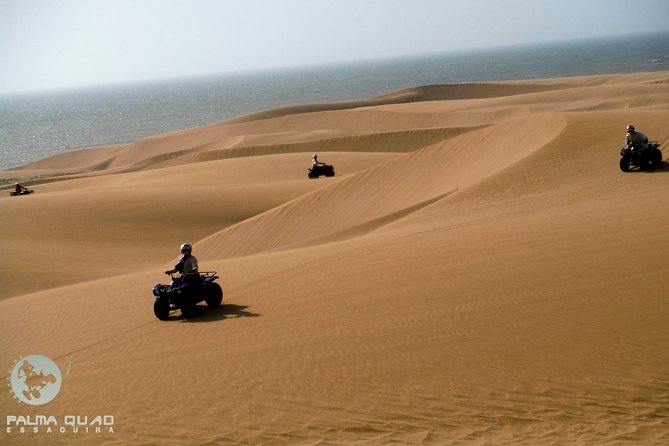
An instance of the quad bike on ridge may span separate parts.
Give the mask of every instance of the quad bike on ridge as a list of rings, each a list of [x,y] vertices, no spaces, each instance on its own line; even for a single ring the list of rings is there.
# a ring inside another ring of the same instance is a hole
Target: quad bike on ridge
[[[319,178],[321,176],[331,177],[335,176],[334,169],[332,165],[325,164],[323,165],[317,165],[309,169],[308,170],[308,178],[313,179]]]
[[[30,189],[28,189],[24,187],[20,187],[10,192],[10,196],[14,196],[27,195],[34,193],[34,191]]]

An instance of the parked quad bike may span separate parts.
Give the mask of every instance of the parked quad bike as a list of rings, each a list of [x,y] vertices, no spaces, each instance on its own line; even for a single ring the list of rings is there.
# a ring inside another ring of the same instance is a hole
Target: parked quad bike
[[[319,178],[321,176],[331,177],[335,176],[334,169],[332,165],[324,164],[326,165],[318,165],[308,170],[308,178],[313,179]]]
[[[169,285],[158,284],[153,287],[153,295],[155,296],[154,307],[154,313],[157,318],[161,320],[167,319],[172,311],[180,309],[183,316],[186,318],[192,317],[195,313],[197,304],[204,300],[208,307],[216,307],[220,305],[222,301],[222,290],[219,284],[214,281],[219,278],[214,270],[210,272],[194,273],[176,276],[172,273],[166,273],[171,277],[172,281]]]
[[[662,161],[662,154],[659,148],[660,143],[652,142],[645,147],[640,149],[633,146],[628,148],[623,148],[619,151],[621,156],[620,163],[620,169],[624,172],[628,172],[635,167],[641,170],[648,170],[656,167],[660,165]]]
[[[12,191],[10,192],[10,196],[15,196],[32,194],[34,191],[30,189],[25,189],[25,188],[18,192],[14,191]]]

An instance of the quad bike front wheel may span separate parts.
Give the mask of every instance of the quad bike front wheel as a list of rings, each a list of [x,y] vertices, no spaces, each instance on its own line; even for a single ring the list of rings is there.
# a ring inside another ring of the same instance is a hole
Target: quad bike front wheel
[[[623,156],[620,160],[620,167],[621,171],[625,172],[629,172],[630,170],[631,165],[631,161],[629,157],[625,156]]]
[[[168,317],[170,312],[169,303],[167,299],[161,298],[157,298],[154,302],[154,313],[157,318],[161,320],[166,320]]]

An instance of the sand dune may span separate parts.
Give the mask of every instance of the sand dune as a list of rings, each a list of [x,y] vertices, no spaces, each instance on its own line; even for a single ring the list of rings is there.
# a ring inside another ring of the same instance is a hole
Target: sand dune
[[[69,368],[59,396],[46,406],[19,405],[7,391],[0,398],[3,414],[114,414],[114,434],[3,434],[2,444],[68,444],[75,442],[126,444],[660,444],[668,443],[669,365],[668,293],[669,203],[666,163],[649,172],[619,172],[617,152],[629,122],[663,144],[669,140],[669,72],[483,84],[417,87],[368,101],[290,107],[258,113],[204,127],[148,138],[123,146],[74,152],[2,173],[1,180],[32,179],[36,195],[1,199],[0,256],[11,261],[0,273],[2,359],[8,368],[20,354],[44,354]],[[152,312],[151,288],[175,261],[180,242],[192,241],[202,270],[219,271],[225,300],[219,309],[200,308],[196,317],[157,321]],[[335,178],[307,180],[305,170],[313,151],[336,166]]]

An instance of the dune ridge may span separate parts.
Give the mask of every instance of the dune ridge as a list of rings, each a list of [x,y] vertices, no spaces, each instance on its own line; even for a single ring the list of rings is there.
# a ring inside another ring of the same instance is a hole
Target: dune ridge
[[[495,83],[416,87],[365,101],[297,106],[260,112],[203,127],[146,138],[127,145],[73,152],[2,173],[0,179],[34,178],[34,196],[0,199],[0,255],[11,262],[0,271],[0,335],[4,340],[0,357],[8,367],[20,354],[41,353],[71,367],[58,397],[42,409],[18,404],[8,392],[0,392],[2,414],[114,414],[116,432],[108,436],[3,434],[2,444],[67,444],[86,441],[107,444],[633,444],[665,444],[669,439],[667,404],[669,400],[667,270],[669,199],[666,162],[649,172],[621,172],[616,164],[626,124],[631,123],[664,146],[669,140],[669,73],[658,72]],[[217,309],[200,308],[196,317],[186,320],[177,313],[165,323],[153,317],[151,288],[174,263],[180,242],[192,242],[202,270],[219,271],[225,302]],[[335,178],[306,179],[311,152],[335,166]]]
[[[318,237],[365,223],[459,189],[513,163],[523,152],[516,152],[509,156],[507,150],[512,147],[517,139],[507,126],[502,125],[491,131],[482,130],[454,141],[451,147],[438,144],[418,150],[323,189],[225,230],[223,234],[203,240],[201,249],[208,255],[213,254],[211,247],[224,246],[225,250],[217,255],[228,257],[251,254],[281,247],[285,243],[304,241],[311,237]],[[534,132],[535,138],[531,145],[522,149],[532,151],[534,145],[540,147],[560,130],[559,117],[546,116],[544,123],[538,118],[533,118],[526,127],[514,122],[513,127],[519,132]],[[497,139],[495,149],[501,156],[491,157],[485,147],[475,146],[475,142]],[[463,170],[453,169],[452,176],[445,179],[440,177],[439,172],[449,168],[449,164],[458,165]],[[278,223],[287,220],[294,221],[291,226],[283,226]]]

